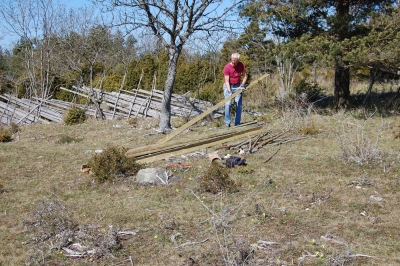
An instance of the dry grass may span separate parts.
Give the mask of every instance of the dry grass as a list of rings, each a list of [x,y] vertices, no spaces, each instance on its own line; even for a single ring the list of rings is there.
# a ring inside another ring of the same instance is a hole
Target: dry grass
[[[102,121],[90,120],[78,125],[35,125],[22,127],[12,142],[0,143],[0,242],[0,265],[159,265],[241,265],[400,265],[399,201],[400,177],[399,139],[393,137],[393,130],[399,125],[397,117],[381,119],[372,117],[363,129],[368,136],[375,136],[379,127],[380,160],[372,164],[361,165],[344,160],[340,142],[336,137],[341,131],[348,140],[357,136],[357,131],[351,130],[353,118],[348,114],[334,114],[324,117],[310,111],[307,121],[318,127],[318,134],[310,135],[310,138],[284,144],[268,163],[263,163],[280,148],[274,147],[245,156],[248,165],[228,170],[229,177],[242,184],[235,193],[215,194],[203,191],[200,186],[202,178],[209,171],[210,161],[202,157],[188,157],[191,169],[174,169],[174,180],[167,186],[140,186],[130,177],[100,184],[90,175],[80,173],[81,164],[86,164],[97,150],[112,146],[130,148],[154,143],[164,135],[154,134],[157,121],[140,119],[133,125],[127,121]],[[98,246],[107,247],[107,251],[96,257],[88,255],[82,258],[71,258],[62,250],[50,249],[52,237],[32,242],[35,232],[27,223],[44,208],[41,202],[50,202],[54,198],[67,211],[72,231],[87,227],[98,229],[93,239],[99,241]],[[118,234],[115,246],[105,244],[110,226],[121,232],[133,232],[128,235]],[[286,129],[285,118],[270,118],[267,126],[272,130]],[[184,134],[198,135],[205,130],[219,130],[210,122]],[[81,140],[67,143],[57,143],[64,135]],[[161,161],[147,167],[165,167],[169,162]],[[221,150],[220,154],[233,152]]]

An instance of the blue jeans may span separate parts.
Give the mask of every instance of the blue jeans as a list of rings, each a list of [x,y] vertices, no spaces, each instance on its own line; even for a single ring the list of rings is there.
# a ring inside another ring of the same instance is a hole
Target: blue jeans
[[[240,94],[235,97],[236,110],[235,108],[235,119],[234,124],[235,126],[239,125],[241,120],[242,104],[242,94]],[[226,125],[230,125],[231,121],[231,114],[230,116],[232,102],[231,100],[225,103],[225,123]],[[225,98],[229,97],[232,93],[234,93],[239,89],[240,85],[240,84],[230,86],[232,92],[228,92],[228,91],[225,84],[223,86],[224,94]]]

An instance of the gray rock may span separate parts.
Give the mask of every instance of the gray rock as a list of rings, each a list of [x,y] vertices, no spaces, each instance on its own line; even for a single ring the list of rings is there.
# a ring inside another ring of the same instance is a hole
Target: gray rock
[[[158,168],[145,168],[147,169],[142,169],[137,173],[136,177],[136,181],[141,184],[168,184],[168,177],[165,170]],[[160,178],[161,179],[163,180],[161,182]]]

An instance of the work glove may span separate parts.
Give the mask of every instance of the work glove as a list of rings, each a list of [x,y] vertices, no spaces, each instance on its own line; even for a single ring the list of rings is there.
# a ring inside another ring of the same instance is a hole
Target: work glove
[[[240,87],[242,89],[242,93],[244,93],[246,90],[244,84],[241,84]]]

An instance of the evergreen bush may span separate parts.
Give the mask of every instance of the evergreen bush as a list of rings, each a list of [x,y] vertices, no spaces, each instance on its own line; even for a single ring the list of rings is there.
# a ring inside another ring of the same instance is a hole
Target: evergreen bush
[[[218,98],[218,96],[223,96],[223,94],[221,90],[216,90],[214,84],[207,83],[200,91],[199,94],[199,98],[202,100],[211,102],[215,102]]]
[[[112,146],[106,149],[101,153],[97,154],[93,157],[91,159],[88,164],[97,182],[102,183],[112,180],[118,177],[124,177],[128,175],[134,175],[142,168],[141,164],[136,163],[135,159],[128,158],[125,154],[127,149],[123,148],[119,148]]]
[[[73,106],[68,110],[63,119],[65,124],[70,125],[72,125],[82,123],[86,120],[85,111],[85,110],[75,106]]]
[[[304,78],[299,81],[299,82],[295,84],[294,89],[295,94],[298,95],[305,95],[307,101],[311,102],[315,102],[318,98],[322,91],[322,90],[318,85],[317,83],[313,83],[309,82]]]

